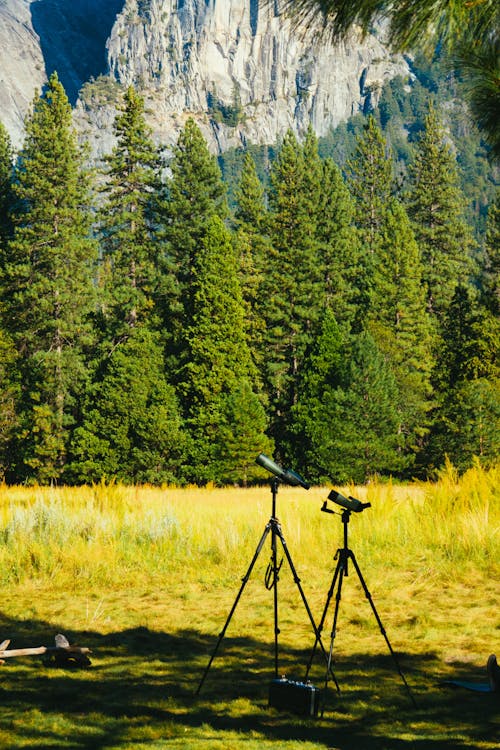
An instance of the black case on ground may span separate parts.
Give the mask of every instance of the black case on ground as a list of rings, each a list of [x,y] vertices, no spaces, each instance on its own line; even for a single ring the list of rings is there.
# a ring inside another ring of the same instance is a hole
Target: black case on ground
[[[321,696],[321,690],[317,688],[309,682],[305,683],[282,678],[271,680],[269,688],[269,706],[273,707],[280,710],[285,710],[296,714],[310,716],[317,716],[320,704]]]

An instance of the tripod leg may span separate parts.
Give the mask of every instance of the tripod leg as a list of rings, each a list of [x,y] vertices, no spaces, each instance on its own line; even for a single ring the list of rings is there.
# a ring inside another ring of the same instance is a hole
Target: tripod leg
[[[327,688],[328,680],[328,675],[331,668],[331,664],[333,656],[334,643],[336,637],[338,616],[341,598],[344,575],[346,574],[346,560],[344,550],[339,550],[339,559],[337,568],[339,572],[334,614],[330,638],[330,645],[327,662],[327,668],[325,676],[325,689]]]
[[[271,544],[271,563],[267,571],[273,575],[269,577],[269,583],[266,575],[266,588],[273,589],[274,632],[274,670],[275,678],[278,678],[278,663],[279,641],[279,634],[280,632],[278,620],[278,593],[279,571],[282,564],[278,565],[277,556],[277,548],[275,524],[274,519],[271,522],[272,533]]]
[[[304,605],[313,629],[316,639],[315,643],[320,645],[321,649],[326,661],[328,670],[331,671],[332,678],[339,692],[340,690],[336,677],[328,661],[328,657],[322,641],[320,632],[317,627],[303,590],[289,551],[285,540],[280,528],[278,526],[276,533],[280,539],[295,582],[298,588]]]
[[[341,566],[341,561],[338,557],[340,553],[340,549],[335,556],[338,560],[333,577],[327,596],[326,601],[318,628],[318,632],[320,635],[323,631],[324,624],[333,594]],[[313,662],[318,642],[318,637],[317,635],[313,646],[306,670],[305,678],[307,679]]]
[[[268,522],[263,533],[251,562],[245,575],[242,579],[242,583],[216,644],[212,654],[203,674],[195,694],[198,695],[200,691],[221,643],[231,619],[235,611],[244,589],[263,546],[266,538],[271,528],[271,522]]]
[[[416,703],[405,677],[401,669],[398,658],[391,645],[384,627],[376,609],[375,605],[365,582],[354,554],[350,549],[349,551],[349,556],[352,560],[367,599],[378,624],[380,630],[385,640],[398,672],[406,689],[414,707],[416,708]]]

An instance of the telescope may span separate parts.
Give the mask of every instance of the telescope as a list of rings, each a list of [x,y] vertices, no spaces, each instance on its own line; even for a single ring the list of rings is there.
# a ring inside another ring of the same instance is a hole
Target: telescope
[[[260,453],[256,459],[256,463],[263,467],[283,482],[292,486],[300,486],[307,490],[310,488],[310,484],[297,473],[290,469],[284,469],[263,453]]]
[[[329,499],[347,510],[354,512],[361,512],[366,508],[371,507],[371,503],[363,503],[357,499],[351,496],[347,497],[347,498],[337,491],[332,489],[328,496]],[[328,510],[326,506],[326,500],[322,508],[326,512],[334,512]]]

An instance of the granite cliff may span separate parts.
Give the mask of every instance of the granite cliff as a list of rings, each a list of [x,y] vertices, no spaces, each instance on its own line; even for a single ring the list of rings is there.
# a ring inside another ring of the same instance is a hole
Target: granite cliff
[[[281,13],[279,0],[103,0],[0,0],[0,103],[4,122],[16,142],[22,137],[22,118],[29,107],[35,90],[55,68],[75,108],[76,127],[91,141],[95,154],[107,151],[112,144],[111,126],[120,89],[132,83],[143,93],[156,140],[171,144],[188,116],[194,116],[214,151],[248,143],[273,143],[290,127],[301,135],[310,123],[320,135],[369,103],[385,79],[407,70],[403,60],[391,56],[376,35],[362,42],[354,33],[347,42],[334,46],[306,31],[298,29]]]

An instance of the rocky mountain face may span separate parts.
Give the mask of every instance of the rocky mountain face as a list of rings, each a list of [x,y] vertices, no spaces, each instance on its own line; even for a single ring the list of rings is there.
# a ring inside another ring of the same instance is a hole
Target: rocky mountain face
[[[246,143],[273,143],[290,128],[302,135],[311,122],[319,136],[368,104],[385,79],[407,71],[404,61],[390,55],[375,35],[363,42],[354,34],[347,43],[333,46],[310,31],[296,29],[281,11],[278,0],[79,0],[0,0],[0,102],[4,122],[16,142],[22,133],[22,115],[28,110],[34,91],[55,68],[75,108],[75,123],[90,142],[96,155],[108,151],[112,144],[112,123],[119,91],[133,83],[145,97],[149,120],[159,143],[171,144],[189,115],[196,118],[214,152]],[[76,94],[85,83],[78,102]]]

